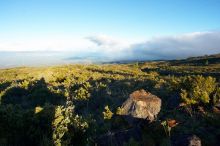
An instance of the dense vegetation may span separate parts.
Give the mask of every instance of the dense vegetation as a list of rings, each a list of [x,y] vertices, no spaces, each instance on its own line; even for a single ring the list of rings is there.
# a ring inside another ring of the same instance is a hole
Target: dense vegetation
[[[193,133],[200,137],[203,145],[217,145],[220,138],[220,111],[218,107],[220,103],[220,89],[219,85],[220,65],[219,61],[208,61],[210,58],[203,59],[198,65],[199,59],[194,62],[190,60],[176,61],[146,62],[125,64],[95,65],[71,65],[51,67],[45,67],[37,68],[25,67],[0,70],[0,145],[24,146],[29,145],[35,146],[42,145],[54,145],[58,146],[77,145],[95,145],[96,138],[110,131],[129,128],[128,124],[117,116],[120,111],[120,106],[129,96],[134,90],[144,89],[156,95],[162,99],[162,108],[157,121],[142,129],[145,136],[142,142],[151,145],[170,145],[170,141],[180,133]],[[170,119],[176,120],[179,124],[171,128],[165,122]],[[139,142],[131,139],[126,145],[138,145]]]

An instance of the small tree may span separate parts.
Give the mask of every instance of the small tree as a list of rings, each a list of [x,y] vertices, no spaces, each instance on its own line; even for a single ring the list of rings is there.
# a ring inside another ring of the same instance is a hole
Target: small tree
[[[139,68],[139,62],[137,62],[134,64],[135,68]]]
[[[207,59],[205,62],[206,67],[207,66],[209,65],[209,61]]]

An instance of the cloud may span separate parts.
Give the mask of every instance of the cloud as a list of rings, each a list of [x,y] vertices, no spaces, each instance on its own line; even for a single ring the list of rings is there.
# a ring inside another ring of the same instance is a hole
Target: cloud
[[[126,57],[132,59],[142,60],[145,59],[145,60],[150,59],[177,59],[200,55],[220,53],[220,32],[194,32],[196,33],[192,33],[184,34],[176,36],[172,36],[153,38],[150,40],[144,42],[131,45],[130,47],[126,49],[128,51],[126,51],[128,55],[123,57]]]
[[[0,39],[0,51],[45,51],[67,51],[76,52],[87,55],[96,53],[100,56],[105,57],[112,61],[121,60],[140,60],[163,59],[178,59],[195,56],[210,54],[220,53],[220,34],[219,30],[214,32],[196,32],[178,35],[174,36],[154,37],[150,39],[141,42],[136,40],[131,40],[113,37],[105,35],[100,35],[78,38],[80,37],[63,36],[39,38],[17,39],[13,40],[9,38],[4,39]]]
[[[42,37],[44,36],[40,37],[20,38],[12,38],[14,39],[8,38],[0,38],[0,51],[62,51],[81,52],[85,52],[89,50],[91,51],[97,46],[92,42],[83,38],[67,36],[52,36]]]
[[[100,53],[109,60],[119,60],[121,59],[123,54],[124,54],[124,51],[128,49],[132,43],[133,41],[127,39],[117,38],[105,35],[94,35],[96,36],[90,36],[85,38],[95,44],[96,44],[96,51]]]
[[[117,40],[110,37],[106,35],[96,35],[98,36],[93,36],[87,37],[87,39],[93,42],[99,46],[112,46],[110,47],[116,46],[120,44],[120,41]]]
[[[130,46],[131,42],[130,40],[129,40],[118,38],[113,37],[105,35],[94,35],[96,36],[92,36],[86,37],[86,39],[92,42],[98,46],[99,47],[105,48],[110,50],[115,49],[116,49],[119,50],[117,49],[128,48]]]
[[[213,54],[220,53],[220,32],[195,32],[173,36],[155,37],[150,39],[143,42],[135,43],[130,43],[125,40],[114,39],[113,37],[109,37],[104,35],[98,36],[87,37],[87,39],[94,43],[98,46],[105,49],[103,50],[107,52],[107,56],[112,58],[116,60],[140,60],[163,59],[178,59],[195,56]]]

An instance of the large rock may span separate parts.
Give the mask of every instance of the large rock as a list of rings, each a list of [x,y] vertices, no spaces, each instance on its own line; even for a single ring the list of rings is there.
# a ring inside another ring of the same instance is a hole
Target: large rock
[[[161,99],[154,95],[144,90],[139,90],[134,92],[130,95],[130,96],[123,104],[121,108],[121,115],[129,117],[135,119],[146,119],[150,121],[156,120],[155,119],[160,111],[161,107]]]

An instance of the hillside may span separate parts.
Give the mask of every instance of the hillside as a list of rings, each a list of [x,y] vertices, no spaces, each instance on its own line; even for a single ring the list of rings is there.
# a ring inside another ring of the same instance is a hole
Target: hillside
[[[171,61],[172,64],[179,65],[199,65],[203,66],[201,65],[215,64],[219,64],[220,62],[220,54],[215,54],[211,55],[208,55],[196,57],[192,57],[185,59],[181,60]]]
[[[180,76],[191,75],[195,75],[212,76],[217,78],[217,80],[220,76],[220,54],[217,54],[208,56],[192,57],[190,58],[179,60],[163,61],[150,63],[150,65],[153,64],[153,65],[149,67],[149,63],[146,63],[146,66],[142,67],[142,71],[148,72],[155,71],[159,73],[161,74],[159,75],[171,75]]]
[[[191,138],[190,142],[200,142],[204,145],[211,146],[217,146],[220,138],[220,90],[219,86],[220,64],[220,54],[210,56],[190,58],[184,60],[162,61],[144,62],[124,64],[84,65],[70,65],[46,67],[25,67],[6,69],[0,69],[0,145],[30,145],[34,146],[43,145],[54,145],[58,146],[77,145],[169,145],[183,145],[189,143],[189,137]],[[152,112],[150,107],[157,107]],[[130,108],[131,105],[136,105],[134,109]]]

